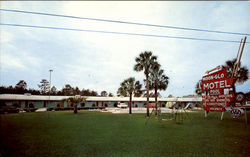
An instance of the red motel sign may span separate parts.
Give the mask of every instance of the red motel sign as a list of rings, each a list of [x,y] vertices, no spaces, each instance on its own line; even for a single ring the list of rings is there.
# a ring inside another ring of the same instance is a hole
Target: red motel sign
[[[234,84],[235,78],[225,78],[215,81],[211,80],[213,81],[206,81],[202,82],[202,90],[204,91],[208,91],[212,90],[221,89],[232,88]]]
[[[202,91],[206,91],[206,93],[209,93],[203,96],[202,97],[202,102],[204,106],[204,110],[208,111],[212,111],[225,112],[225,107],[230,105],[231,102],[234,101],[234,94],[224,94],[224,89],[232,88],[234,87],[235,79],[236,78],[228,78],[226,69],[221,69],[223,70],[220,70],[211,74],[203,76],[201,86]]]
[[[234,84],[235,79],[233,78],[227,78],[227,73],[226,69],[222,69],[222,70],[216,72],[205,76],[202,78],[202,82],[201,89],[204,91],[217,90],[218,89],[232,88]],[[220,90],[218,94],[221,93],[221,90]],[[214,93],[212,91],[210,92]]]
[[[223,78],[227,78],[227,73],[226,69],[223,69],[221,70],[208,75],[203,76],[202,81],[209,81],[214,80],[215,81]]]

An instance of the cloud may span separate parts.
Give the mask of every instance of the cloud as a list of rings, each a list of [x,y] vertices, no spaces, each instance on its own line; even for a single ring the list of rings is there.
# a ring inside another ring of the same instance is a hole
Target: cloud
[[[12,69],[26,69],[27,67],[23,64],[21,60],[15,56],[7,55],[8,56],[3,56],[2,62],[3,66],[3,68]]]
[[[13,35],[12,34],[5,31],[0,31],[1,33],[0,38],[0,40],[1,38],[0,43],[5,44],[3,43],[7,43],[13,39]]]
[[[6,67],[14,69],[29,67],[29,69],[32,73],[25,72],[21,75],[31,75],[30,84],[36,88],[39,81],[43,78],[48,78],[48,70],[53,69],[52,79],[55,86],[59,89],[67,84],[81,88],[88,88],[99,91],[105,90],[109,92],[116,93],[120,83],[125,79],[132,76],[141,81],[145,78],[143,72],[136,72],[132,70],[135,63],[135,57],[145,50],[152,51],[156,55],[166,74],[170,79],[170,83],[167,91],[161,92],[164,97],[170,94],[177,96],[192,94],[194,90],[195,83],[201,78],[205,71],[225,62],[225,60],[235,57],[240,44],[183,40],[108,34],[54,30],[1,27],[1,31],[6,33],[1,35],[9,44],[4,43],[2,48],[3,52],[8,58],[12,59],[13,65],[9,63],[3,63]],[[3,8],[15,9],[77,16],[156,24],[229,31],[242,32],[249,32],[250,25],[248,21],[249,5],[243,2],[148,2],[95,2],[86,1],[84,2],[74,2],[67,1],[63,2],[4,2]],[[72,28],[98,30],[166,35],[217,39],[240,40],[241,36],[226,35],[201,32],[194,32],[161,28],[109,23],[84,20],[23,14],[11,13],[0,14],[3,22]],[[250,58],[248,53],[244,53],[242,58],[243,64],[249,66]],[[249,46],[246,45],[245,52],[249,52]],[[12,77],[11,70],[5,74]],[[246,86],[241,86],[242,90],[246,90]],[[6,85],[14,83],[5,81]]]

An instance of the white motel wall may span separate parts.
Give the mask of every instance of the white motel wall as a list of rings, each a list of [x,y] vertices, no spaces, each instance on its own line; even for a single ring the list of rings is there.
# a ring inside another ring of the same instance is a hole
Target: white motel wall
[[[62,100],[70,97],[72,96],[55,96],[41,95],[19,94],[0,94],[0,99],[1,103],[5,103],[7,105],[15,105],[22,108],[32,107],[36,108],[49,107],[69,107],[67,103],[62,101]],[[86,98],[86,102],[79,103],[78,106],[79,107],[116,107],[118,103],[124,103],[128,104],[129,100],[129,97],[108,97],[88,96],[84,96],[82,97]],[[195,97],[188,97],[166,98],[158,98],[158,100],[159,104],[163,107],[168,107],[174,103],[174,102],[193,103],[198,103],[202,101],[202,98],[198,96],[193,96]],[[135,107],[144,107],[147,101],[146,97],[133,97],[132,100],[132,106]],[[149,99],[150,103],[154,103],[155,98],[151,98]]]

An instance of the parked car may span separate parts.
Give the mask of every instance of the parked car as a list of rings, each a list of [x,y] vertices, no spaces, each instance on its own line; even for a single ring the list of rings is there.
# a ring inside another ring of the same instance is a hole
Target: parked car
[[[149,103],[149,108],[155,108],[155,103]],[[147,108],[147,105],[145,103],[144,107]]]
[[[12,106],[1,106],[0,109],[0,114],[7,113],[19,113],[19,108],[16,107],[11,105]]]
[[[116,106],[119,108],[127,108],[128,106],[128,105],[124,103],[121,103]]]

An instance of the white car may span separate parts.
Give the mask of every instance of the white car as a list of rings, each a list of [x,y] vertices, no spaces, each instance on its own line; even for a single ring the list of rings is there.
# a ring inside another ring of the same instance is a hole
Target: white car
[[[121,103],[116,106],[119,108],[127,108],[128,106],[128,105],[124,103]]]

